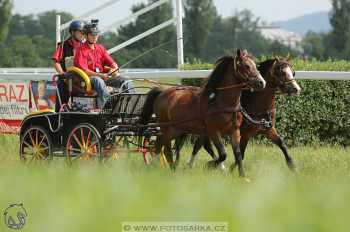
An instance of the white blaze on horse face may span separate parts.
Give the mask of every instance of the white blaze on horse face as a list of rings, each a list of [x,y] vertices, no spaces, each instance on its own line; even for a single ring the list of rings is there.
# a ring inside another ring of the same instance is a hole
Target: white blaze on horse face
[[[294,79],[293,73],[291,69],[291,67],[287,66],[287,67],[283,69],[283,73],[284,71],[288,76],[289,77],[288,80],[290,80]]]
[[[294,78],[294,76],[292,70],[290,66],[287,67],[282,70],[288,75],[288,79],[286,80],[293,80]],[[301,87],[296,83],[298,82],[293,82],[292,85],[297,91],[296,95],[299,95],[301,91]]]
[[[260,73],[259,71],[258,73],[258,77],[263,84],[263,88],[262,86],[263,90],[266,86],[266,81],[265,80]]]

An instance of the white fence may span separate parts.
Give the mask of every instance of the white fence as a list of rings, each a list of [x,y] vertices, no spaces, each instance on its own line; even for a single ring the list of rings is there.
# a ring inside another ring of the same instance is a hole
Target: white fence
[[[164,79],[187,78],[204,78],[210,75],[211,70],[199,70],[183,71],[175,69],[124,69],[121,74],[132,79],[137,79],[141,78],[148,79]],[[6,81],[17,80],[51,80],[55,74],[54,70],[50,68],[0,68],[0,80]],[[350,72],[317,71],[296,71],[296,79],[321,80],[350,80]]]
[[[161,6],[166,3],[176,1],[176,15],[167,21],[155,26],[152,28],[110,49],[107,51],[111,54],[132,44],[171,25],[176,25],[177,35],[177,51],[178,65],[179,67],[184,64],[183,37],[183,28],[182,24],[183,10],[182,0],[159,0],[150,4],[144,8],[136,12],[121,20],[114,22],[110,25],[102,29],[102,33],[108,32],[112,29],[116,29],[123,25],[131,22],[135,20],[140,16],[146,13],[151,11],[156,8]],[[93,14],[102,10],[120,1],[121,0],[110,0],[79,16],[73,20],[79,19],[81,20],[86,19]],[[61,16],[56,14],[56,44],[61,41],[61,32],[67,28],[72,21],[68,22],[64,24],[61,24]]]

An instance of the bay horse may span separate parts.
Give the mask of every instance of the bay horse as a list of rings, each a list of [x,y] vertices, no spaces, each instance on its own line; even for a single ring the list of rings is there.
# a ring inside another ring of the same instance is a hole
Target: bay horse
[[[231,143],[235,158],[237,162],[239,175],[243,178],[244,172],[239,144],[240,144],[240,126],[242,119],[238,112],[240,109],[240,98],[242,89],[248,86],[253,89],[257,90],[264,89],[266,82],[258,71],[255,63],[245,50],[238,49],[235,56],[224,56],[217,61],[213,70],[204,86],[200,88],[194,87],[175,87],[167,89],[157,88],[153,88],[149,93],[144,105],[143,110],[139,122],[142,125],[146,125],[149,121],[152,115],[155,114],[159,123],[161,132],[158,147],[164,146],[165,155],[171,169],[175,170],[176,166],[173,159],[173,155],[171,147],[171,141],[186,134],[206,135],[214,143],[219,155],[216,159],[208,162],[208,167],[216,167],[222,163],[226,158],[226,153],[222,139],[222,134],[230,134],[231,138]],[[214,95],[217,100],[215,104],[210,104],[210,99]]]
[[[295,74],[290,63],[289,58],[275,58],[273,59],[269,59],[258,64],[258,70],[266,81],[266,88],[260,91],[252,92],[246,90],[242,91],[241,102],[243,113],[246,119],[243,122],[240,128],[241,133],[240,148],[243,160],[248,142],[250,138],[260,134],[265,136],[269,140],[279,147],[282,151],[289,169],[294,170],[295,166],[293,160],[288,151],[286,144],[277,132],[276,125],[276,109],[275,98],[278,91],[289,96],[299,95],[302,90],[294,78]],[[208,137],[203,136],[198,138],[195,142],[191,158],[188,163],[189,167],[192,167],[195,158],[202,145],[214,160],[216,156],[212,148],[210,140]],[[181,149],[184,138],[179,138],[176,142],[176,150]],[[237,161],[232,167],[231,165],[231,170],[237,165]],[[175,159],[179,159],[178,155]]]

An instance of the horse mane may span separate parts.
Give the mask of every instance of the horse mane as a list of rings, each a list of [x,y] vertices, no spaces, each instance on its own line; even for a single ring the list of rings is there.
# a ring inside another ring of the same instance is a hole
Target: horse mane
[[[234,57],[232,56],[224,56],[220,58],[215,62],[215,67],[214,69],[208,78],[204,85],[205,88],[210,88],[217,87],[222,81],[226,73],[228,66],[234,61]]]
[[[289,63],[286,59],[276,58],[273,58],[269,59],[259,63],[257,66],[258,66],[258,70],[265,80],[267,77],[267,75],[269,70],[275,62],[279,63],[280,64],[289,64]]]
[[[278,59],[274,58],[270,59],[269,59],[259,63],[258,64],[257,66],[258,70],[265,80],[265,77],[266,79],[268,73],[274,62],[278,61]]]

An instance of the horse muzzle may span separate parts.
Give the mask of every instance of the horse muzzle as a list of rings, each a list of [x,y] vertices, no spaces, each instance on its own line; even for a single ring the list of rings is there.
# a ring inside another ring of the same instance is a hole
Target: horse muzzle
[[[264,89],[266,85],[266,81],[265,80],[261,78],[261,79],[252,80],[247,82],[247,85],[254,90],[260,90]]]
[[[287,87],[287,91],[286,91],[289,97],[290,96],[299,96],[301,92],[301,89],[299,85],[294,83],[288,86]]]

